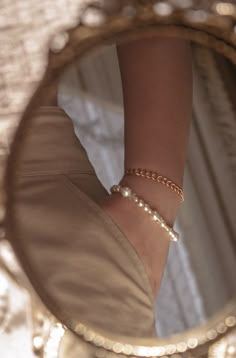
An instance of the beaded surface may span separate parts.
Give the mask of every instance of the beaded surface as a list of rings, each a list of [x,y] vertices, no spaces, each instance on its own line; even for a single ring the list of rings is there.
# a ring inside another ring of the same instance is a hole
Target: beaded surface
[[[43,50],[44,45],[52,35],[67,24],[71,27],[75,27],[75,21],[79,21],[80,24],[68,41],[69,51],[60,54],[58,50],[62,51],[65,43],[65,38],[61,37],[54,42],[48,66],[50,70],[54,66],[58,73],[72,54],[78,50],[79,57],[92,47],[105,41],[107,37],[117,39],[119,34],[125,31],[128,39],[128,32],[139,36],[140,28],[144,31],[152,27],[157,27],[157,33],[161,33],[163,24],[168,26],[168,33],[174,35],[181,30],[181,36],[208,47],[216,50],[236,64],[236,54],[235,50],[236,42],[236,5],[235,0],[162,0],[99,0],[95,1],[86,0],[82,15],[78,16],[76,6],[82,0],[63,0],[54,2],[52,11],[49,5],[45,7],[44,1],[36,2],[30,0],[23,2],[16,2],[17,12],[10,0],[6,0],[1,8],[3,14],[2,19],[2,49],[0,56],[3,60],[9,56],[9,47],[11,50],[11,63],[1,67],[1,81],[3,85],[1,89],[1,111],[8,119],[10,113],[17,122],[21,116],[21,112],[32,93],[44,70],[46,55]],[[236,307],[234,298],[232,306],[223,308],[218,318],[207,322],[204,326],[200,326],[193,330],[184,331],[175,338],[154,339],[142,347],[142,340],[126,340],[123,344],[120,338],[109,338],[101,336],[100,332],[91,331],[87,325],[75,325],[73,330],[89,344],[97,347],[96,357],[105,358],[116,357],[116,351],[123,358],[128,356],[151,357],[171,357],[175,358],[186,357],[233,357],[236,347],[235,342],[231,340],[226,352],[221,350],[223,338],[229,337],[230,332],[236,337]],[[0,221],[3,217],[5,212],[3,200],[0,201]],[[37,94],[37,103],[41,103],[42,91]],[[22,253],[22,266],[25,267],[27,263]],[[55,310],[57,317],[65,317],[59,311]],[[4,197],[6,189],[2,188],[0,198]],[[22,76],[22,68],[27,72],[27,76]],[[39,282],[33,281],[35,287],[40,287]],[[108,17],[114,12],[114,20]],[[6,37],[4,25],[9,33]],[[49,79],[54,81],[54,73]],[[44,300],[49,307],[50,301]],[[19,22],[22,28],[16,28]],[[77,341],[84,347],[84,342]],[[19,90],[18,82],[20,83],[21,94]],[[32,1],[36,7],[30,6]],[[12,238],[12,243],[18,241]],[[208,348],[212,345],[212,351]],[[218,345],[217,349],[213,346]]]
[[[111,187],[111,192],[114,193],[119,193],[125,198],[127,198],[133,201],[138,207],[142,208],[144,212],[145,212],[150,216],[152,220],[159,224],[168,234],[170,236],[170,240],[177,242],[179,238],[179,234],[170,227],[169,227],[165,221],[157,211],[150,208],[148,204],[146,203],[134,193],[132,191],[129,187],[124,187],[120,185],[115,185]]]
[[[184,194],[182,189],[171,180],[164,176],[157,173],[153,171],[140,168],[130,168],[125,171],[126,176],[127,175],[132,175],[145,178],[150,179],[156,182],[160,183],[164,185],[175,192],[181,199],[181,201],[184,201]]]

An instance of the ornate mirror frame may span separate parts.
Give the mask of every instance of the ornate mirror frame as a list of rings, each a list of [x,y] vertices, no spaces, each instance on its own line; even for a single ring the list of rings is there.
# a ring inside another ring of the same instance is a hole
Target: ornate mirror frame
[[[77,24],[71,29],[57,34],[52,40],[48,58],[48,65],[42,81],[39,87],[33,96],[18,126],[8,159],[4,185],[6,213],[2,220],[3,228],[6,227],[6,237],[10,242],[16,254],[34,289],[51,312],[68,329],[74,332],[84,341],[99,351],[110,352],[118,355],[137,357],[155,357],[172,356],[195,357],[206,356],[211,346],[229,334],[236,334],[236,299],[229,304],[205,324],[192,330],[164,339],[135,339],[124,337],[117,338],[110,334],[94,330],[82,323],[72,322],[60,312],[34,278],[22,248],[7,224],[11,216],[11,186],[15,173],[15,163],[20,152],[20,137],[22,132],[26,130],[33,109],[39,105],[43,105],[49,96],[54,94],[56,90],[56,84],[63,69],[76,59],[78,60],[89,51],[102,45],[147,36],[180,36],[217,51],[229,59],[236,65],[236,4],[232,1],[225,2],[215,1],[170,0],[166,1],[129,0],[125,1],[114,0],[102,1],[87,2],[82,10]]]

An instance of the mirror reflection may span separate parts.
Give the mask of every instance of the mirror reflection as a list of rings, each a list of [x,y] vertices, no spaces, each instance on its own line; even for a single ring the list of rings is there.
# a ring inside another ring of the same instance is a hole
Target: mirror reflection
[[[141,337],[170,335],[188,329],[204,322],[234,297],[236,289],[234,274],[236,268],[235,213],[235,102],[235,68],[230,62],[215,52],[180,39],[152,38],[115,46],[107,46],[88,54],[82,61],[71,64],[61,76],[57,101],[36,110],[20,137],[20,149],[15,158],[16,166],[13,186],[9,228],[26,260],[28,274],[38,287],[44,297],[52,299],[55,307],[74,323],[82,321],[96,328],[116,334]],[[107,194],[112,186],[119,183],[112,195]],[[176,242],[171,242],[178,232],[180,239]]]

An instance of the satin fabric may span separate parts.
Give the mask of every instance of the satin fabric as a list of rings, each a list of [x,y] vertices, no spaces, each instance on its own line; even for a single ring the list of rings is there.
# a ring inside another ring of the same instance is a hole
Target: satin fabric
[[[20,150],[15,157],[15,178],[12,190],[12,216],[9,224],[12,235],[18,240],[25,256],[28,274],[39,289],[53,299],[53,303],[65,317],[69,317],[75,322],[84,322],[95,328],[121,335],[141,337],[149,337],[155,335],[154,324],[154,299],[149,281],[143,265],[134,248],[111,219],[100,207],[98,203],[107,193],[98,180],[86,153],[74,133],[72,122],[62,109],[55,107],[46,107],[38,110],[28,124],[20,139]]]

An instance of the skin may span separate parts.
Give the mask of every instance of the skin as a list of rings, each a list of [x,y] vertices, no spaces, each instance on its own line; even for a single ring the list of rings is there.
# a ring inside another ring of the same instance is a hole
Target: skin
[[[183,187],[183,178],[189,134],[190,121],[192,109],[192,68],[190,42],[181,39],[156,37],[148,39],[141,39],[117,46],[117,50],[123,87],[125,127],[125,156],[124,169],[131,168],[142,168],[155,171],[169,178],[179,186]],[[161,227],[151,220],[143,211],[136,207],[134,203],[124,199],[118,194],[113,194],[100,203],[104,210],[110,215],[133,246],[143,263],[150,281],[154,296],[158,294],[167,258],[169,246],[169,237]],[[128,186],[147,203],[158,211],[169,225],[173,226],[181,200],[177,194],[163,185],[144,178],[124,175],[121,181],[122,185]],[[57,105],[56,94],[45,100],[44,105]]]
[[[183,187],[183,178],[189,134],[190,121],[192,109],[192,69],[190,45],[188,41],[175,38],[157,38],[142,39],[122,44],[117,47],[123,89],[125,122],[125,169],[132,167],[148,169],[155,171],[169,178],[179,186]],[[153,290],[154,296],[158,294],[168,253],[169,241],[167,233],[132,202],[123,198],[118,194],[113,194],[101,204],[104,209],[114,220],[134,247],[143,262]],[[121,184],[128,186],[147,203],[158,211],[169,225],[173,226],[181,200],[175,193],[163,185],[144,178],[124,175]]]

